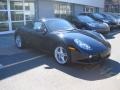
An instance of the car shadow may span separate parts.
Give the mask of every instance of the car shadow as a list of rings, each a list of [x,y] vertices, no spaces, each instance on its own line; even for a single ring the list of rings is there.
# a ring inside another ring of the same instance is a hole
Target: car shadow
[[[65,66],[57,64],[53,57],[44,56],[46,57],[42,57],[34,60],[24,62],[16,65],[12,65],[12,66],[6,68],[0,69],[0,80],[2,80],[13,76],[29,70],[35,68],[39,67],[43,65],[45,65],[44,69],[56,69],[64,73],[79,79],[87,80],[92,81],[104,79],[109,78],[116,75],[120,73],[120,63],[116,62],[115,60],[109,59],[104,63],[102,64],[94,65],[90,65],[74,64],[67,65]],[[12,62],[10,62],[10,64],[14,63],[14,61]]]
[[[103,35],[107,38],[105,39],[114,39],[115,38],[115,34],[116,36],[119,32],[120,34],[120,30],[118,29],[114,30],[112,30],[109,34]]]
[[[99,80],[109,78],[116,75],[120,73],[120,63],[117,62],[111,59],[109,59],[102,64],[91,65],[77,64],[72,64],[68,66],[62,66],[54,63],[53,65],[52,63],[52,67],[50,63],[50,65],[47,65],[49,66],[44,68],[48,69],[51,69],[56,68],[56,69],[61,71],[67,74],[77,78],[91,81]]]

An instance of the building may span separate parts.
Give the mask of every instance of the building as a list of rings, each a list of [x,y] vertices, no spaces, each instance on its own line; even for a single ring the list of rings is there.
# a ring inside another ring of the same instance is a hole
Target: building
[[[104,5],[104,0],[0,0],[0,34],[9,33],[13,32],[19,27],[24,25],[28,22],[29,22],[34,19],[38,19],[44,17],[64,17],[69,16],[75,14],[79,14],[81,12],[96,12],[103,11]]]
[[[119,14],[120,16],[120,0],[106,0],[105,3],[105,12],[116,14]]]

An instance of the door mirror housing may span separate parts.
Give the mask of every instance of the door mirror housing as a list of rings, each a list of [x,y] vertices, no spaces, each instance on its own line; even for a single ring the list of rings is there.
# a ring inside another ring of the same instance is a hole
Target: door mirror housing
[[[46,34],[47,33],[47,29],[45,28],[43,28],[39,30],[41,32],[39,33]]]
[[[36,33],[37,32],[45,34],[47,31],[46,29],[36,29]]]

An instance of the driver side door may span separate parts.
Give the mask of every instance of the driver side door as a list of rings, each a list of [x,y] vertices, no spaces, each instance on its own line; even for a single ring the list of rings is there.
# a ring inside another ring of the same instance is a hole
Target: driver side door
[[[39,21],[35,22],[34,23],[33,30],[31,34],[31,35],[33,42],[33,46],[38,49],[42,49],[40,50],[44,49],[44,44],[45,34],[46,30],[43,23]]]

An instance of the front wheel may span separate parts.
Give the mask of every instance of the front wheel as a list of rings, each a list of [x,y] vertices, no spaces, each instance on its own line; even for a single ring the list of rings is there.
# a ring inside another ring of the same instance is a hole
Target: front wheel
[[[54,52],[54,56],[57,62],[62,65],[69,64],[70,62],[70,57],[68,52],[67,49],[62,46],[59,46],[55,48]]]

